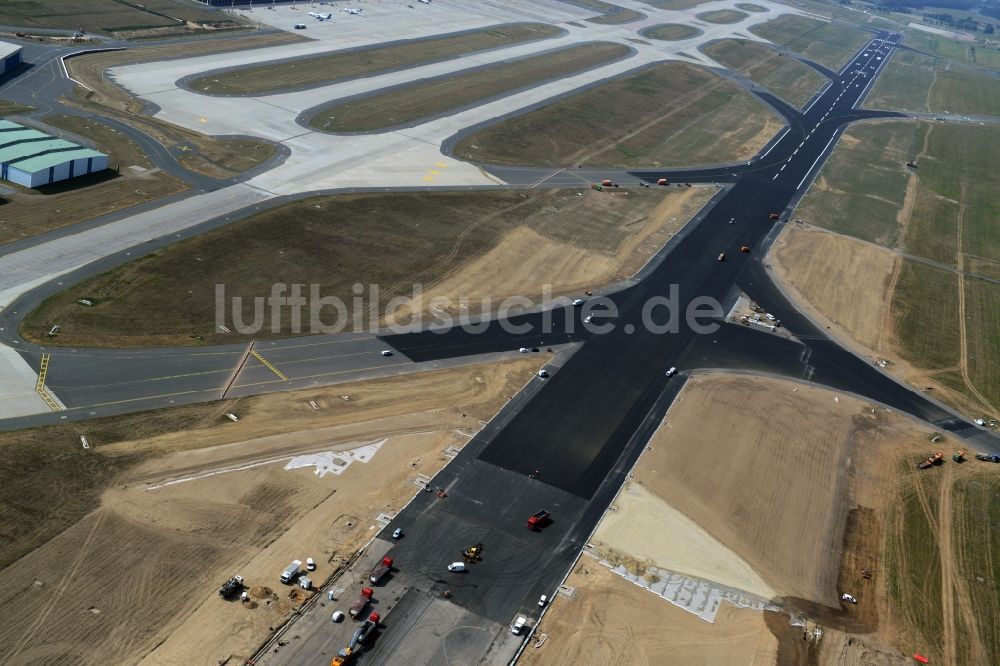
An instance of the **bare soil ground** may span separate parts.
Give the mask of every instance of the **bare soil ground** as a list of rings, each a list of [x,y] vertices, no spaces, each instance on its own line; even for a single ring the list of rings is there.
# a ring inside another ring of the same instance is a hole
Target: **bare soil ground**
[[[252,36],[241,39],[223,39],[132,50],[86,54],[67,60],[67,65],[72,77],[90,87],[90,91],[78,86],[74,93],[67,96],[67,102],[98,114],[114,118],[144,131],[173,152],[182,155],[181,163],[191,171],[216,178],[226,178],[238,175],[262,163],[274,155],[275,147],[267,141],[238,138],[212,137],[142,115],[146,104],[107,79],[104,74],[108,68],[135,63],[194,56],[234,50],[293,43],[303,39],[283,32],[277,35]]]
[[[733,84],[701,68],[683,63],[668,63],[653,66],[626,77],[562,99],[544,107],[475,132],[458,143],[454,150],[455,156],[473,161],[519,165],[536,165],[673,166],[731,162],[748,159],[781,128],[782,122],[757,100]]]
[[[430,117],[540,83],[565,77],[623,57],[630,51],[627,46],[606,42],[580,44],[573,47],[524,59],[506,62],[488,67],[418,82],[399,88],[326,107],[309,119],[310,126],[328,132],[373,131]]]
[[[605,519],[614,529],[594,535],[598,551],[621,549],[623,560],[641,570],[653,563],[671,570],[671,562],[686,561],[703,570],[688,572],[705,577],[724,549],[750,566],[782,595],[775,600],[809,619],[805,629],[791,628],[787,614],[750,614],[770,629],[767,663],[903,665],[915,650],[931,657],[933,663],[990,663],[988,643],[997,635],[990,594],[996,571],[989,554],[1000,545],[1000,540],[982,517],[983,500],[991,503],[1000,483],[984,487],[982,474],[995,475],[994,465],[974,461],[917,471],[914,466],[936,448],[951,452],[957,443],[946,436],[931,443],[932,429],[907,417],[828,390],[782,380],[740,376],[706,375],[691,378],[641,457],[630,480]],[[541,648],[529,648],[527,659],[576,659],[588,663],[612,662],[622,635],[653,663],[674,663],[654,650],[681,649],[679,663],[736,663],[736,658],[716,657],[712,634],[705,635],[706,659],[686,655],[687,635],[700,637],[699,630],[743,633],[728,626],[733,615],[721,616],[714,627],[673,608],[651,593],[619,579],[585,556],[566,584],[577,589],[571,598],[557,597],[538,631],[548,635]],[[632,633],[629,607],[662,626],[674,626],[673,613],[685,631],[678,635],[654,630]],[[951,476],[969,482],[953,500],[941,489]],[[951,629],[940,621],[941,607],[956,608]],[[955,659],[941,658],[940,644],[953,640]],[[823,640],[803,641],[803,633],[819,626]],[[857,606],[838,601],[842,591],[857,597]],[[952,576],[942,576],[938,562],[951,562]],[[961,526],[943,516],[962,513]],[[871,579],[861,576],[861,567],[871,569]],[[987,613],[970,620],[974,608]],[[726,613],[748,614],[723,605]],[[743,655],[755,653],[742,645]]]
[[[640,665],[676,664],[685,666],[741,663],[757,665],[777,664],[778,644],[761,613],[725,605],[714,624],[707,623],[622,578],[586,555],[579,561],[565,584],[575,589],[573,597],[557,596],[536,632],[548,636],[540,647],[528,646],[519,662],[527,665],[568,666],[591,664],[626,663]]]
[[[99,150],[110,155],[108,171],[36,189],[19,188],[0,209],[0,243],[8,242],[97,217],[183,191],[188,188],[182,181],[155,168],[136,144],[111,128],[98,122],[68,115],[49,115],[44,118],[45,123],[91,140]]]
[[[812,315],[819,314],[834,325],[838,336],[852,338],[874,354],[883,355],[891,353],[888,345],[892,324],[887,294],[891,293],[900,259],[892,251],[846,237],[811,228],[787,226],[773,247],[769,258],[773,262],[774,272],[798,303],[806,303]]]
[[[323,296],[333,295],[352,306],[354,283],[379,285],[383,307],[394,296],[411,296],[414,283],[454,297],[487,294],[491,288],[506,296],[523,288],[530,294],[540,294],[546,280],[557,293],[632,271],[642,265],[703,202],[708,193],[697,187],[669,190],[646,189],[606,191],[552,190],[359,195],[313,198],[288,204],[170,247],[86,281],[50,299],[28,316],[21,330],[28,336],[42,333],[44,322],[57,318],[62,335],[49,343],[115,346],[197,344],[244,340],[243,336],[215,331],[215,284],[226,284],[228,296],[242,296],[249,308],[253,297],[269,293],[273,282],[319,284]],[[565,262],[555,255],[564,250],[585,263],[562,276],[547,261]],[[189,294],[187,298],[159,299],[156,312],[148,308],[151,293]],[[544,243],[526,247],[523,239],[543,237]],[[81,307],[76,300],[86,297],[96,301],[93,307]],[[588,280],[583,268],[599,269]],[[348,311],[348,317],[367,314]],[[289,321],[284,335],[292,334]]]
[[[813,69],[792,58],[784,57],[777,51],[765,45],[745,40],[727,39],[709,44],[703,49],[705,53],[722,64],[761,84],[796,107],[803,107],[827,80]]]
[[[318,563],[313,579],[321,584],[337,565],[371,537],[376,514],[398,510],[418,489],[413,483],[417,473],[431,475],[446,462],[440,451],[451,445],[459,446],[527,380],[535,365],[526,359],[503,365],[494,364],[240,400],[238,424],[207,418],[191,430],[176,422],[172,431],[107,445],[98,438],[86,456],[103,462],[132,455],[131,463],[119,467],[114,481],[105,476],[98,506],[72,525],[0,571],[3,607],[1,660],[7,663],[71,660],[83,664],[136,663],[144,659],[153,664],[222,663],[231,656],[240,662],[303,601],[277,582],[277,574],[290,560],[312,556]],[[349,449],[375,441],[383,442],[371,463],[353,462],[342,474],[319,477],[307,469],[285,471],[283,461],[250,466],[299,453]],[[64,468],[61,478],[45,474],[45,459],[35,461],[47,484],[60,481],[63,502],[86,501],[75,489],[90,482]],[[236,571],[246,577],[253,603],[226,602],[216,595],[217,586]],[[1,447],[5,452],[20,445],[12,440]],[[310,399],[321,405],[318,411],[307,405]]]
[[[417,41],[412,43],[385,46],[302,58],[291,63],[269,64],[250,66],[217,74],[210,74],[196,79],[189,84],[193,90],[211,94],[244,95],[273,93],[278,91],[326,84],[355,77],[370,76],[404,66],[409,67],[438,62],[489,49],[501,48],[558,35],[558,29],[551,25],[534,23],[520,23],[473,31],[466,34]]]

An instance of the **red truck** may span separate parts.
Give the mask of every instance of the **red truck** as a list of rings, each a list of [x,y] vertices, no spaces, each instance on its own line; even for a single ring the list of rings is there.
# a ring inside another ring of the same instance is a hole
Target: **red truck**
[[[551,522],[551,515],[549,511],[545,510],[541,510],[528,518],[526,528],[533,531],[543,527]]]
[[[385,556],[372,570],[368,580],[374,584],[379,583],[384,576],[390,571],[393,565],[393,557]]]
[[[364,610],[368,605],[373,595],[373,589],[366,587],[361,590],[359,597],[354,601],[349,610],[349,615],[354,619],[358,619]]]
[[[777,213],[770,213],[769,215],[769,219],[774,220],[778,220],[781,216]]]

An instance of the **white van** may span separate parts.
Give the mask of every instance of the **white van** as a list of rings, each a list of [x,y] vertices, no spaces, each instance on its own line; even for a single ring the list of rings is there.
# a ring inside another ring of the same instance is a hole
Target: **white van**
[[[447,567],[450,572],[466,572],[466,567],[464,562],[454,562],[450,564]]]

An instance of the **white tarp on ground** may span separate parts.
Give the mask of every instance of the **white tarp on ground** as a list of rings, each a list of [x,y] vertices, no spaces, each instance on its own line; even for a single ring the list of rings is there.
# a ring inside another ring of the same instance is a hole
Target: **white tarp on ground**
[[[354,462],[368,463],[387,440],[383,439],[377,442],[346,451],[328,451],[298,456],[293,457],[286,465],[284,469],[289,470],[315,466],[315,472],[317,476],[322,477],[328,474],[340,475],[345,470]]]

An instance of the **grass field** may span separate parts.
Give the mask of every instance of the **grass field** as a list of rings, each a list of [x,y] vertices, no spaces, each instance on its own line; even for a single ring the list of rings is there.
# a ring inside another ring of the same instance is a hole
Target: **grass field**
[[[651,39],[665,41],[678,41],[690,38],[702,33],[701,30],[693,26],[682,24],[661,24],[642,30],[641,34],[645,37]]]
[[[8,100],[0,100],[0,117],[3,117],[20,114],[31,112],[35,109],[32,107]]]
[[[892,298],[892,308],[895,319],[895,333],[899,341],[901,355],[919,367],[931,370],[941,370],[956,367],[960,361],[960,331],[958,323],[958,280],[955,274],[904,259]]]
[[[211,74],[193,80],[189,85],[192,90],[212,94],[244,95],[267,94],[290,89],[328,84],[340,80],[369,76],[391,70],[443,61],[480,51],[504,47],[554,36],[560,32],[554,26],[534,23],[520,23],[481,30],[453,36],[422,40],[406,43],[327,54],[299,59],[292,63],[273,63],[249,66],[218,74]]]
[[[721,78],[701,68],[681,63],[669,63],[654,66],[555,102],[550,105],[481,130],[461,140],[454,150],[456,156],[468,160],[518,165],[552,164],[566,166],[580,164],[631,166],[688,165],[746,160],[780,129],[780,121],[756,99]]]
[[[941,655],[944,624],[941,605],[941,560],[936,544],[937,539],[938,503],[940,475],[936,469],[926,474],[909,477],[901,492],[900,501],[891,505],[887,522],[885,559],[887,563],[886,580],[890,603],[894,610],[904,616],[896,621],[913,628],[924,641],[921,652]]]
[[[225,178],[238,175],[268,159],[274,154],[275,147],[267,141],[211,137],[142,115],[144,102],[132,96],[106,79],[103,72],[110,67],[186,56],[205,55],[226,50],[285,44],[300,41],[299,37],[285,33],[216,41],[202,40],[195,43],[169,45],[122,51],[88,54],[67,60],[67,66],[73,77],[90,87],[90,91],[77,87],[75,96],[69,96],[69,101],[87,110],[111,117],[144,131],[169,148],[185,148],[179,151],[182,164],[192,171],[212,177]]]
[[[730,24],[737,23],[750,16],[744,12],[728,9],[710,11],[697,14],[697,18],[710,23],[723,24]]]
[[[326,107],[309,120],[310,127],[331,132],[373,131],[430,117],[480,101],[500,96],[522,88],[565,77],[623,57],[630,52],[627,46],[606,42],[598,42],[579,45],[557,51],[427,80]]]
[[[149,169],[153,166],[135,143],[104,124],[75,116],[52,115],[44,117],[45,123],[87,138],[94,142],[99,150],[109,155],[109,171],[32,191],[26,190],[10,196],[9,201],[0,208],[0,243],[5,243],[107,214],[186,190],[186,185],[182,181],[165,173],[149,171],[139,172],[129,169],[133,165]],[[114,172],[117,164],[122,168],[119,175]]]
[[[985,47],[979,44],[961,41],[915,29],[908,29],[903,42],[907,46],[926,52],[960,63],[973,64],[990,69],[1000,70],[1000,50]]]
[[[1000,558],[996,557],[1000,550],[1000,483],[995,476],[983,474],[971,479],[960,479],[955,483],[953,503],[959,509],[956,518],[956,536],[960,536],[959,560],[960,572],[968,583],[974,614],[979,620],[979,635],[988,654],[995,655],[1000,654],[1000,610],[994,585],[1000,580]],[[978,580],[991,581],[993,585],[980,584]]]
[[[589,22],[599,24],[624,24],[638,19],[642,16],[639,12],[601,0],[572,0],[571,4],[584,7],[591,10],[601,15],[585,19]]]
[[[891,247],[897,246],[900,234],[897,217],[904,203],[908,178],[905,163],[915,157],[921,148],[926,126],[914,123],[859,124],[848,131],[799,206],[796,214],[812,224]]]
[[[512,231],[524,228],[535,234],[537,248],[545,239],[561,243],[565,254],[579,249],[611,259],[663,202],[686,193],[661,190],[639,190],[623,195],[588,191],[583,197],[574,190],[535,190],[529,194],[512,191],[359,195],[313,198],[285,205],[172,246],[95,277],[49,299],[27,317],[21,330],[29,336],[40,332],[46,321],[57,318],[62,330],[56,343],[108,346],[229,342],[244,339],[237,335],[225,335],[215,330],[214,284],[227,284],[227,295],[242,296],[248,307],[275,282],[319,284],[323,296],[335,295],[352,304],[352,284],[378,284],[384,304],[395,295],[410,296],[414,282],[427,289],[490,251]],[[524,263],[510,257],[493,272],[513,274]],[[185,294],[176,298],[156,298],[157,308],[148,307],[153,294]],[[80,307],[76,302],[84,294],[98,303],[93,307]],[[285,320],[282,334],[289,335],[291,322]],[[461,295],[466,296],[476,285],[468,285]],[[279,335],[264,332],[256,337]]]
[[[783,15],[771,21],[750,28],[750,32],[790,49],[834,70],[838,70],[868,39],[868,33],[854,27],[830,23],[795,15]]]
[[[73,30],[81,28],[90,33],[113,33],[133,30],[137,28],[185,28],[185,22],[224,27],[234,27],[243,25],[229,15],[180,0],[144,0],[137,2],[118,0],[83,0],[69,4],[60,0],[7,0],[0,4],[0,24],[21,27],[29,30],[33,28],[51,28]]]
[[[714,0],[641,0],[645,3],[660,9],[675,10],[681,10],[690,9],[699,5],[705,4]]]
[[[1000,106],[1000,82],[995,77],[980,75],[971,71],[954,68],[947,64],[924,55],[906,51],[897,51],[874,87],[864,106],[868,108],[896,110],[901,109],[934,113],[977,114],[994,114]]]
[[[978,409],[1000,410],[1000,286],[975,276],[1000,277],[1000,231],[995,222],[1000,210],[993,183],[993,157],[1000,148],[1000,128],[989,126],[911,122],[887,122],[851,127],[796,213],[813,224],[902,251],[940,264],[940,268],[905,259],[891,295],[892,331],[900,355],[933,380],[956,393]],[[907,160],[916,160],[917,170],[904,167]]]
[[[792,58],[781,56],[773,49],[758,43],[744,40],[727,39],[714,42],[703,48],[705,53],[723,65],[762,85],[794,106],[801,108],[827,80],[813,69]]]

